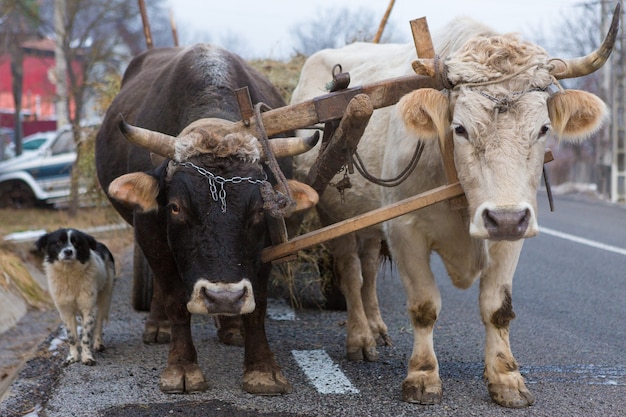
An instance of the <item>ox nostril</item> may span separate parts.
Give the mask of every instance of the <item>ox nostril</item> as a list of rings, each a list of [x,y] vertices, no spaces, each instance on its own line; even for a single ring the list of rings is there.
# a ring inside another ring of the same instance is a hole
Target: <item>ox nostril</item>
[[[527,208],[519,211],[505,210],[493,210],[485,209],[482,214],[484,225],[488,232],[491,239],[517,239],[522,238],[527,229],[531,218],[531,211]]]
[[[495,211],[489,210],[490,209],[485,209],[482,216],[483,218],[484,225],[488,230],[492,229],[496,229],[498,226],[498,219]]]
[[[206,288],[201,288],[201,295],[204,299],[205,304],[209,313],[218,314],[239,314],[241,308],[246,298],[248,288],[244,287],[234,291],[225,290],[213,290]]]

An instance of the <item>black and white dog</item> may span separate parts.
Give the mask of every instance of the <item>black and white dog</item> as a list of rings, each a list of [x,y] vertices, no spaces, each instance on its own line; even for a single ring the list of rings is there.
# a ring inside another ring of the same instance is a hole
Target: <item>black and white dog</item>
[[[99,351],[103,350],[102,335],[103,322],[108,318],[115,276],[115,268],[113,256],[106,246],[98,241],[92,236],[78,230],[63,228],[42,236],[36,241],[36,249],[44,254],[43,263],[50,293],[68,333],[70,348],[66,363],[73,363],[79,360],[86,365],[96,365],[91,350]],[[77,324],[77,317],[81,318],[82,330],[79,353],[79,338]]]

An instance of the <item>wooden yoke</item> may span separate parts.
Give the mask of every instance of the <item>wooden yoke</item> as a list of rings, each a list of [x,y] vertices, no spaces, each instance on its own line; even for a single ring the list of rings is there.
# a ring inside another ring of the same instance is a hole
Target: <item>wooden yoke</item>
[[[348,157],[347,152],[351,152],[355,149],[362,136],[372,114],[374,109],[368,96],[364,94],[359,94],[352,98],[346,107],[345,114],[334,133],[326,145],[321,151],[316,162],[311,168],[308,174],[306,182],[320,195],[323,193],[327,185],[346,162]]]
[[[420,59],[435,59],[435,53],[427,22],[426,17],[411,20],[410,23],[417,55]],[[458,176],[454,162],[453,149],[453,144],[452,131],[449,131],[445,138],[439,137],[439,143],[447,184],[453,184],[458,183]],[[465,195],[449,199],[450,206],[456,210],[469,207]]]

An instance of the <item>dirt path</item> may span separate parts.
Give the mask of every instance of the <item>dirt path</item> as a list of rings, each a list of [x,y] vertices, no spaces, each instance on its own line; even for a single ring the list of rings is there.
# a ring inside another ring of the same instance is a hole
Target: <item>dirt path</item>
[[[0,335],[0,402],[6,391],[17,376],[25,363],[34,356],[38,346],[59,326],[60,321],[55,309],[49,309],[44,311],[34,310],[29,311],[15,326],[4,333]]]

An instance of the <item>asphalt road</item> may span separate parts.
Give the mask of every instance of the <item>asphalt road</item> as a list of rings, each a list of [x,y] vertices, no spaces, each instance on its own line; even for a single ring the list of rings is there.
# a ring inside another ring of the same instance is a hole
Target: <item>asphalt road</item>
[[[484,333],[478,311],[476,285],[465,292],[452,287],[437,256],[432,261],[442,291],[443,309],[435,331],[435,340],[444,388],[444,401],[438,406],[422,406],[402,403],[400,390],[413,340],[404,306],[405,298],[399,278],[388,268],[382,270],[379,285],[380,305],[395,346],[380,348],[380,360],[375,363],[350,363],[344,358],[345,312],[299,310],[267,322],[270,345],[294,389],[292,394],[276,397],[257,397],[244,393],[241,388],[243,349],[219,345],[212,321],[206,317],[194,317],[193,332],[201,366],[211,386],[207,393],[188,395],[165,395],[158,390],[158,377],[166,362],[167,346],[145,345],[140,340],[146,314],[133,311],[130,306],[130,258],[126,259],[116,288],[111,320],[105,330],[106,351],[96,356],[97,366],[60,366],[66,354],[66,344],[59,343],[62,329],[51,335],[12,386],[10,394],[0,405],[0,416],[25,415],[54,417],[87,416],[394,416],[422,415],[445,416],[626,416],[626,208],[575,197],[558,197],[555,213],[548,213],[546,198],[540,197],[541,236],[526,241],[514,281],[513,304],[517,317],[511,325],[512,348],[537,402],[530,408],[512,411],[491,403],[482,376]],[[320,372],[330,366],[322,381],[309,379],[306,372]],[[301,356],[326,358],[326,362],[306,365]]]

